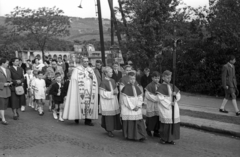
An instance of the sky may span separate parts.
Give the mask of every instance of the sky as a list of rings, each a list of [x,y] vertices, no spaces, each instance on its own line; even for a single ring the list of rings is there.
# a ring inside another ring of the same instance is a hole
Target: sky
[[[69,16],[85,18],[88,17],[97,17],[96,14],[95,4],[96,0],[4,0],[0,0],[0,16],[4,16],[12,11],[17,6],[25,8],[36,9],[40,7],[52,7],[56,6],[58,8],[63,10],[65,15]],[[110,18],[110,11],[108,3],[108,0],[99,0],[101,1],[102,15],[103,18]],[[183,2],[190,6],[195,7],[207,5],[209,0],[183,0]],[[113,0],[114,6],[118,6],[118,0]],[[78,7],[81,1],[82,1],[82,9],[79,9]]]

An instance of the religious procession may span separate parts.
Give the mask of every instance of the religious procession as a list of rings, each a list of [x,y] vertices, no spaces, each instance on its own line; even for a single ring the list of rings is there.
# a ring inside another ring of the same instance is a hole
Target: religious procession
[[[122,70],[117,61],[110,66],[103,67],[102,60],[96,60],[96,67],[91,67],[87,57],[82,57],[81,63],[74,67],[70,68],[68,63],[59,58],[58,60],[45,60],[44,63],[40,59],[36,58],[32,61],[28,60],[27,63],[22,63],[20,58],[14,58],[10,61],[1,58],[1,78],[6,80],[0,84],[4,91],[0,95],[5,94],[4,98],[1,97],[1,120],[3,125],[8,125],[4,112],[7,108],[11,108],[13,112],[13,119],[17,121],[20,117],[19,109],[23,115],[27,107],[32,108],[39,116],[43,116],[47,112],[52,112],[52,117],[56,120],[62,122],[66,120],[71,120],[78,125],[83,119],[86,126],[94,126],[94,120],[101,118],[101,126],[107,133],[108,137],[115,137],[113,131],[122,131],[124,139],[143,141],[147,140],[147,136],[159,138],[160,143],[174,145],[176,140],[180,139],[180,119],[178,103],[181,97],[180,90],[171,84],[172,72],[167,70],[162,73],[162,77],[160,82],[160,73],[156,71],[150,72],[149,68],[144,68],[144,75],[140,75],[140,71],[134,69],[131,60]],[[146,107],[146,120],[143,119],[142,107]],[[46,105],[49,111],[44,110]]]

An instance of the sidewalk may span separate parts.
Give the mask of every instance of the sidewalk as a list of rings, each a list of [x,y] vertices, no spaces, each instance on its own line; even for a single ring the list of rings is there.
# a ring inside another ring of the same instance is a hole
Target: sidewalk
[[[230,112],[227,114],[219,112],[219,109],[221,105],[223,99],[213,97],[205,96],[188,95],[183,93],[180,102],[179,100],[179,104],[181,115],[181,125],[184,126],[190,127],[207,131],[229,135],[237,137],[240,137],[240,123],[237,123],[231,122],[231,118],[232,119],[236,119],[234,120],[240,122],[240,116],[237,117],[232,104],[230,100],[224,108]],[[230,119],[228,122],[223,122],[220,120],[216,120],[216,117],[220,117],[222,119]],[[203,116],[205,115],[209,115],[213,116],[215,120],[208,118]],[[191,116],[184,114],[187,112],[192,112]],[[143,112],[144,116],[146,114],[146,110],[144,109],[143,108]],[[238,107],[240,110],[240,101],[238,101]]]

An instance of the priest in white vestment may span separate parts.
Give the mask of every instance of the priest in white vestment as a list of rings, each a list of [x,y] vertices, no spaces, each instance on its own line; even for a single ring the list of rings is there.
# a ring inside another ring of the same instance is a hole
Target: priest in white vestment
[[[75,123],[79,123],[79,119],[85,119],[85,125],[93,126],[92,119],[98,119],[98,84],[97,79],[92,68],[88,66],[88,58],[83,58],[82,63],[82,65],[80,65],[74,68],[72,74],[66,98],[64,111],[63,115],[63,119],[74,120],[75,120]]]

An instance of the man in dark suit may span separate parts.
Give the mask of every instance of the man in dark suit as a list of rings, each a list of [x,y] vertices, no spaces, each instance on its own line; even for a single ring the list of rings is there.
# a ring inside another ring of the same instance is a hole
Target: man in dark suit
[[[122,77],[122,73],[123,72],[119,71],[119,66],[118,62],[114,62],[113,65],[113,71],[112,80],[113,78],[118,86],[119,81]]]
[[[114,62],[113,65],[113,72],[112,79],[114,79],[116,83],[117,87],[119,91],[118,95],[118,99],[119,99],[120,93],[119,82],[122,77],[122,73],[123,72],[119,71],[119,66],[118,62]]]
[[[234,65],[236,61],[235,57],[234,56],[230,56],[229,62],[223,66],[222,73],[222,84],[225,91],[225,97],[219,110],[219,111],[224,113],[228,113],[228,111],[224,109],[226,104],[228,100],[232,100],[232,103],[235,109],[237,117],[238,115],[239,117],[240,113],[237,105],[236,98],[239,93],[238,89],[237,88],[237,84],[236,80],[235,69]]]
[[[25,63],[24,64],[20,58],[19,61],[19,67],[20,67],[24,70],[24,74],[26,74],[26,69],[27,67]]]
[[[145,68],[144,70],[144,74],[141,78],[141,83],[140,84],[142,85],[144,93],[145,93],[145,89],[148,84],[152,82],[152,79],[150,75],[150,69],[149,68]]]
[[[21,95],[17,95],[15,89],[15,88],[19,86],[23,86],[24,82],[24,77],[23,73],[24,73],[22,68],[20,67],[19,66],[19,59],[17,58],[13,58],[11,62],[12,62],[12,66],[9,69],[11,73],[11,77],[13,84],[11,90],[11,102],[10,104],[12,108],[14,114],[13,119],[16,120],[17,120],[19,116],[18,111],[19,108],[22,107],[22,111],[26,110],[25,109],[26,103],[25,94]]]

